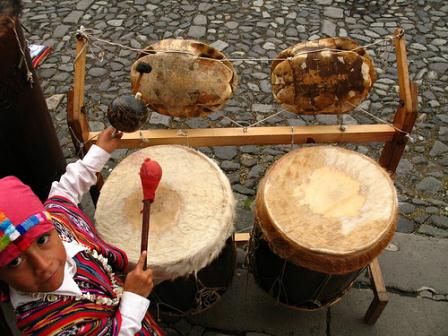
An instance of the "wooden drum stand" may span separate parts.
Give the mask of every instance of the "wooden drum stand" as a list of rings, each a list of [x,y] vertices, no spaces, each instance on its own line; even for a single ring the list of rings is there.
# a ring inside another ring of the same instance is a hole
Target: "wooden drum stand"
[[[172,129],[150,129],[124,134],[121,143],[122,148],[139,148],[156,145],[167,144],[176,144],[194,147],[208,146],[245,145],[264,145],[318,143],[358,143],[383,142],[384,146],[378,163],[394,176],[407,142],[407,136],[413,128],[417,114],[417,84],[409,79],[407,57],[403,30],[399,28],[395,32],[395,45],[400,101],[392,124],[369,124],[347,125],[342,130],[339,125],[297,126],[276,126],[266,127],[189,129],[182,132]],[[86,55],[86,41],[82,36],[78,38],[76,50],[78,55],[75,61],[74,86],[68,93],[67,112],[67,118],[73,142],[77,153],[81,152],[80,142],[85,145],[85,153],[95,141],[98,132],[90,132],[88,124],[84,102],[84,94]],[[368,267],[374,297],[364,317],[365,324],[374,324],[377,320],[388,302],[388,297],[378,260],[374,259]],[[238,243],[248,242],[249,233],[235,233],[234,239]],[[95,202],[103,181],[100,175],[97,188],[91,192]]]

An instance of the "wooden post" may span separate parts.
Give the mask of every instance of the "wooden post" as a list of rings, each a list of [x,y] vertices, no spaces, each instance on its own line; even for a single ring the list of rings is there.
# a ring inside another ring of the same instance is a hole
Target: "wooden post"
[[[59,179],[65,170],[65,161],[45,99],[37,77],[32,66],[31,60],[18,17],[18,13],[2,12],[0,16],[0,149],[1,156],[0,178],[9,175],[14,175],[30,186],[35,194],[43,201],[47,198],[52,182]]]
[[[71,135],[77,137],[78,142],[86,143],[88,139],[89,127],[84,107],[85,74],[86,70],[86,60],[87,42],[83,36],[78,33],[76,36],[77,40],[76,51],[76,58],[74,64],[74,80],[73,89],[67,94],[73,96],[68,99],[71,103],[67,105],[67,120],[68,124],[71,129]]]
[[[398,29],[394,32],[397,37],[395,41],[399,88],[400,104],[394,118],[394,126],[396,130],[395,134],[392,140],[387,142],[384,147],[379,160],[380,165],[382,166],[392,174],[394,174],[404,151],[407,141],[406,135],[412,131],[417,115],[418,100],[417,99],[418,94],[416,83],[409,81],[409,75],[404,36],[402,29]]]
[[[77,154],[81,158],[86,154],[92,144],[89,140],[90,130],[86,114],[84,103],[85,78],[85,74],[87,43],[86,39],[79,32],[76,36],[77,40],[76,53],[76,58],[74,64],[74,82],[73,87],[67,94],[67,123],[69,128],[69,132]],[[90,194],[95,205],[96,205],[99,195],[100,190],[104,182],[103,176],[99,173],[97,173],[97,183],[90,188]]]
[[[409,76],[404,33],[403,29],[396,29],[395,34],[397,37],[395,41],[396,56],[398,76],[400,104],[395,115],[393,124],[396,129],[392,140],[386,142],[379,160],[379,164],[385,168],[393,177],[403,154],[407,141],[407,136],[412,130],[417,116],[418,104],[418,91],[416,83],[410,81]],[[374,324],[377,320],[384,309],[388,302],[388,298],[386,289],[383,280],[380,266],[376,258],[369,266],[370,277],[372,289],[374,293],[374,297],[364,317],[364,322],[368,324]]]
[[[369,266],[369,273],[370,277],[371,285],[374,295],[374,297],[364,317],[364,322],[370,325],[375,323],[381,314],[388,302],[388,298],[387,291],[385,287],[379,263],[376,257]]]

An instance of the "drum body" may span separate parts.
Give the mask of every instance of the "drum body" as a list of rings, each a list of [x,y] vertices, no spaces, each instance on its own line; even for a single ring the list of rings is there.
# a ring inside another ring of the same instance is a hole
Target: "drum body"
[[[211,263],[200,270],[196,273],[170,280],[163,281],[155,287],[150,296],[150,300],[157,304],[150,307],[155,315],[160,313],[170,316],[182,316],[188,314],[192,315],[204,311],[213,305],[227,289],[232,281],[236,264],[236,252],[234,243],[232,237],[228,238],[224,247],[218,257],[214,259]]]
[[[175,315],[181,315],[200,312],[216,301],[229,285],[232,277],[236,257],[232,238],[235,203],[229,181],[214,161],[197,151],[186,147],[165,145],[145,148],[128,156],[114,169],[101,190],[95,215],[98,231],[104,240],[122,249],[127,253],[130,263],[136,263],[140,254],[140,248],[142,217],[141,213],[143,193],[138,172],[145,158],[156,160],[161,166],[163,173],[154,201],[151,206],[148,251],[148,265],[153,271],[155,286],[151,299],[161,311]]]
[[[273,297],[279,302],[294,308],[306,310],[316,310],[337,302],[351,286],[363,269],[344,274],[330,274],[311,270],[305,267],[299,266],[280,257],[270,249],[268,243],[263,237],[258,222],[251,234],[249,259],[250,269],[254,276],[258,285]]]
[[[318,309],[334,303],[349,289],[361,271],[387,246],[395,231],[397,216],[397,198],[395,189],[389,175],[373,160],[361,154],[341,148],[329,146],[314,146],[300,149],[289,153],[273,164],[259,186],[256,202],[256,213],[257,219],[250,242],[249,263],[257,283],[280,302],[295,308],[309,310]]]

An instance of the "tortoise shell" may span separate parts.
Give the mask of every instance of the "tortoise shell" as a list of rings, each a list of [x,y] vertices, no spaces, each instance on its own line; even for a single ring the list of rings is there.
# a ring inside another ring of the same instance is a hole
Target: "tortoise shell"
[[[225,55],[216,49],[205,44],[194,40],[166,39],[153,44],[145,49],[146,53],[142,53],[132,66],[131,73],[131,82],[134,91],[141,92],[143,101],[152,109],[162,114],[178,117],[195,117],[208,114],[222,107],[232,94],[237,84],[237,76],[231,63],[225,60]],[[137,71],[141,62],[148,64],[152,70],[148,73],[141,73]]]
[[[271,74],[271,81],[274,97],[288,111],[299,114],[340,114],[350,111],[366,98],[376,78],[375,68],[372,61],[363,48],[349,38],[336,37],[334,38],[326,38],[297,44],[279,53],[276,60],[272,63]]]

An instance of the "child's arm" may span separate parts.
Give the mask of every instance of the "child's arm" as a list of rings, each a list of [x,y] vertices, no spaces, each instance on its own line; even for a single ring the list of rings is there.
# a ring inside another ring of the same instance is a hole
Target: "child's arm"
[[[59,181],[53,183],[49,194],[49,198],[53,196],[62,196],[77,204],[80,202],[82,197],[97,180],[96,173],[100,171],[109,158],[111,154],[119,145],[122,134],[121,132],[117,132],[115,136],[112,138],[113,128],[109,127],[99,134],[96,145],[93,145],[83,159],[67,165],[65,174],[61,177]]]

